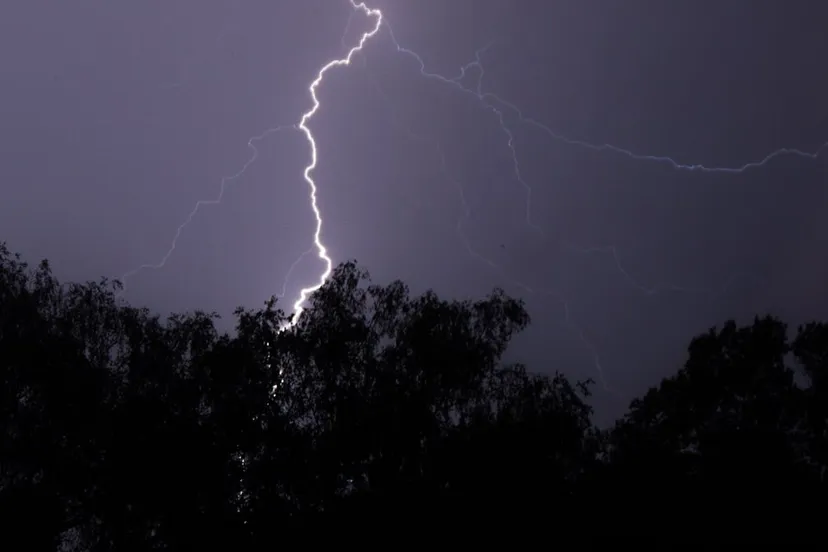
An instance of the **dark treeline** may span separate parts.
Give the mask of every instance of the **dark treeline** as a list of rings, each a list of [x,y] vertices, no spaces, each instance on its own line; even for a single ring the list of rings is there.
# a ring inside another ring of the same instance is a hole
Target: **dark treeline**
[[[198,312],[164,319],[116,300],[111,282],[60,285],[45,264],[30,269],[4,248],[0,249],[0,521],[2,550],[273,550],[293,536],[304,546],[334,534],[339,539],[384,534],[409,537],[452,530],[481,535],[506,529],[564,545],[623,535],[655,536],[664,547],[687,542],[787,542],[819,538],[825,505],[828,326],[817,322],[793,331],[771,316],[741,327],[731,322],[691,339],[685,365],[630,405],[628,412],[609,430],[598,430],[591,421],[590,382],[572,382],[549,366],[506,365],[500,360],[512,337],[530,323],[522,303],[496,291],[480,301],[445,301],[430,293],[413,298],[402,283],[375,287],[355,264],[342,264],[293,329],[279,332],[286,319],[273,303],[260,310],[237,310],[234,334],[219,334],[212,315]]]

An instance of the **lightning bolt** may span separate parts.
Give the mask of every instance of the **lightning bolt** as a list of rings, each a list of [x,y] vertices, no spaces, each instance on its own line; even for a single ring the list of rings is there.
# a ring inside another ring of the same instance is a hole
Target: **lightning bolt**
[[[296,325],[304,309],[303,305],[309,296],[324,285],[331,273],[333,267],[333,263],[321,238],[323,219],[317,203],[317,197],[318,189],[311,175],[317,165],[318,159],[317,145],[312,132],[307,125],[320,108],[320,103],[316,93],[317,89],[324,79],[325,74],[330,70],[337,67],[350,65],[354,55],[362,50],[366,42],[378,33],[383,21],[381,10],[368,8],[363,1],[358,3],[354,0],[349,0],[355,11],[360,11],[370,18],[374,18],[375,23],[372,29],[363,33],[357,45],[351,48],[344,58],[331,60],[320,69],[308,89],[313,102],[312,108],[303,114],[297,128],[303,131],[311,149],[311,161],[306,167],[303,174],[310,191],[310,201],[316,224],[313,239],[313,244],[319,259],[323,261],[325,268],[320,275],[316,284],[301,289],[298,297],[293,306],[293,316],[288,326]]]
[[[255,144],[273,132],[289,128],[302,131],[310,147],[310,161],[302,173],[309,190],[309,199],[315,222],[312,247],[295,260],[285,277],[280,297],[284,296],[287,282],[299,262],[314,251],[325,267],[314,284],[301,289],[293,306],[293,316],[282,329],[294,326],[298,321],[310,296],[324,285],[332,273],[333,262],[322,239],[323,218],[317,202],[318,190],[312,174],[318,163],[317,143],[308,124],[321,107],[317,92],[329,70],[342,66],[350,66],[355,55],[362,51],[366,43],[385,28],[396,51],[416,61],[421,76],[446,85],[476,101],[494,116],[511,156],[513,177],[523,188],[525,195],[525,224],[545,238],[544,231],[532,220],[532,187],[522,176],[514,132],[507,121],[509,113],[518,123],[538,129],[557,142],[598,152],[623,156],[635,161],[666,164],[679,171],[737,174],[763,167],[777,157],[792,156],[817,161],[828,142],[812,152],[791,148],[780,148],[759,160],[732,167],[682,163],[669,156],[643,154],[608,143],[594,143],[565,136],[524,113],[517,105],[483,89],[485,70],[482,58],[493,42],[475,52],[474,60],[462,67],[458,75],[450,77],[427,71],[425,62],[419,54],[401,45],[388,21],[379,9],[370,8],[363,2],[348,0],[352,8],[341,42],[345,49],[345,39],[355,14],[361,13],[374,21],[373,28],[362,34],[357,44],[349,49],[344,57],[331,60],[321,67],[307,89],[313,105],[302,115],[298,124],[272,128],[250,139],[248,145],[254,153],[236,174],[222,179],[219,195],[216,199],[199,201],[178,229],[167,252],[159,263],[143,265],[122,276],[124,282],[142,269],[162,269],[174,251],[180,235],[202,206],[220,203],[228,184],[242,175],[258,156]],[[606,384],[598,351],[571,318],[569,300],[553,290],[534,288],[512,277],[499,265],[473,248],[464,229],[464,224],[472,215],[462,184],[448,174],[447,161],[439,142],[435,142],[441,170],[457,191],[462,210],[455,229],[468,254],[482,262],[528,293],[540,293],[558,298],[563,308],[565,323],[591,352],[601,381],[605,390],[612,391]],[[711,291],[662,283],[652,286],[645,286],[636,281],[621,263],[618,251],[614,246],[581,247],[561,241],[568,249],[584,254],[601,253],[610,255],[617,270],[629,285],[648,296],[666,291],[708,293]],[[476,72],[475,85],[471,88],[463,83],[471,70]],[[419,140],[424,138],[408,130],[409,137]],[[722,291],[728,288],[738,276],[733,276],[725,285]]]

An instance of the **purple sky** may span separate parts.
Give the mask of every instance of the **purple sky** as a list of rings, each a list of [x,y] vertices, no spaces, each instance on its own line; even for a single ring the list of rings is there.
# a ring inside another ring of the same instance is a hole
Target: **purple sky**
[[[323,237],[335,262],[356,258],[380,283],[401,277],[417,292],[430,287],[447,296],[480,296],[497,284],[525,298],[535,322],[509,354],[538,370],[601,379],[593,355],[599,354],[605,383],[613,392],[597,391],[600,411],[617,414],[626,401],[680,366],[689,337],[729,317],[746,317],[771,310],[792,322],[828,314],[828,185],[828,148],[820,158],[786,154],[739,173],[678,170],[672,164],[565,143],[493,100],[510,132],[521,179],[498,115],[474,97],[479,68],[471,67],[462,82],[472,93],[421,74],[418,59],[397,49],[385,26],[350,66],[330,71],[317,92],[322,106],[310,124],[319,147],[319,204],[325,223]],[[48,257],[61,279],[80,280],[119,276],[143,264],[158,264],[197,201],[216,198],[223,178],[238,173],[252,155],[248,139],[278,125],[294,125],[312,104],[306,89],[324,63],[343,54],[373,22],[351,8],[347,0],[197,0],[112,1],[6,0],[0,8],[0,162],[3,168],[0,239],[32,261]],[[828,5],[815,1],[598,0],[378,0],[367,4],[383,11],[400,46],[418,53],[428,72],[454,77],[484,45],[482,91],[495,94],[559,136],[709,167],[739,167],[786,147],[814,153],[828,138],[828,77],[823,67],[828,50]],[[221,205],[205,205],[183,232],[163,269],[140,271],[128,280],[127,300],[164,312],[200,308],[229,314],[236,305],[255,307],[280,290],[292,262],[312,246],[313,218],[302,173],[310,150],[301,132],[286,130],[259,140],[257,160],[227,186]],[[323,268],[310,254],[297,266],[285,288],[290,299]],[[527,187],[531,187],[531,221],[526,214]]]

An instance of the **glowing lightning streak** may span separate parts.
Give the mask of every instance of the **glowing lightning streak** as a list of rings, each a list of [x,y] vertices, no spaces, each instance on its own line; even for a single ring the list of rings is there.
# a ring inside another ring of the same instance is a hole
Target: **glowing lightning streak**
[[[375,18],[375,24],[372,30],[364,32],[357,45],[350,49],[344,58],[330,61],[319,70],[315,79],[308,88],[309,92],[313,101],[313,107],[302,115],[298,128],[304,132],[311,149],[311,161],[304,171],[304,178],[310,189],[310,200],[316,223],[313,241],[318,258],[324,262],[325,268],[318,281],[315,285],[301,289],[297,300],[293,305],[294,314],[286,328],[295,325],[304,310],[303,306],[309,295],[321,288],[331,274],[333,266],[333,260],[327,255],[327,250],[321,239],[321,233],[323,220],[317,202],[317,186],[310,175],[317,165],[318,156],[316,143],[312,133],[307,124],[321,106],[315,91],[323,80],[326,72],[334,67],[350,65],[354,54],[361,51],[367,40],[377,34],[382,24],[382,12],[377,9],[370,9],[362,2],[358,3],[353,0],[349,0],[354,9],[363,12],[366,16]]]
[[[298,298],[293,306],[294,313],[291,319],[282,329],[286,329],[295,325],[304,309],[303,305],[309,296],[323,286],[332,272],[333,264],[321,239],[321,233],[323,220],[317,202],[317,188],[311,174],[317,165],[318,159],[316,142],[310,129],[307,124],[320,108],[320,103],[316,94],[316,90],[323,80],[326,72],[334,67],[350,65],[354,55],[362,49],[366,41],[378,33],[382,24],[382,14],[380,10],[368,8],[364,3],[348,0],[355,11],[350,16],[346,33],[355,12],[360,11],[369,17],[375,18],[374,28],[363,34],[357,45],[350,49],[344,58],[330,61],[320,69],[308,89],[313,101],[312,108],[303,114],[298,125],[272,127],[261,134],[248,139],[248,146],[253,152],[239,171],[232,175],[221,178],[219,194],[213,199],[198,201],[183,222],[177,228],[169,248],[160,261],[154,264],[144,264],[123,274],[120,279],[123,286],[119,294],[124,294],[126,281],[144,269],[163,269],[175,251],[179,240],[184,230],[192,221],[203,206],[221,204],[228,184],[242,176],[258,157],[259,151],[255,144],[273,133],[290,128],[300,130],[305,134],[311,149],[311,163],[305,167],[303,175],[310,189],[310,200],[316,223],[314,232],[312,249],[305,252],[292,263],[283,283],[282,290],[278,297],[284,297],[287,281],[301,260],[315,248],[318,258],[324,262],[325,268],[315,285],[301,289]]]

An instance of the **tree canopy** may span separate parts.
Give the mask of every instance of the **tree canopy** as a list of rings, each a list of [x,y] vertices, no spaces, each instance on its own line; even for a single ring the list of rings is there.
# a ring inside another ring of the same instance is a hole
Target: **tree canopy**
[[[806,523],[825,503],[828,325],[817,321],[791,332],[783,322],[767,315],[743,327],[731,321],[691,339],[685,365],[633,403],[614,427],[603,431],[592,425],[589,382],[572,382],[562,374],[502,361],[509,342],[531,322],[523,304],[498,289],[479,301],[447,301],[430,292],[414,297],[401,281],[379,286],[353,261],[339,266],[294,326],[272,300],[259,310],[237,309],[234,333],[217,332],[214,313],[194,312],[164,318],[117,299],[118,282],[58,283],[46,262],[32,268],[0,246],[0,440],[0,519],[11,550],[190,550],[202,547],[248,550],[272,549],[288,535],[315,536],[307,530],[370,521],[376,528],[440,527],[534,519],[538,534],[547,534],[549,523],[590,525],[590,536],[645,535],[667,528],[679,542],[705,534],[775,537],[817,528]]]

